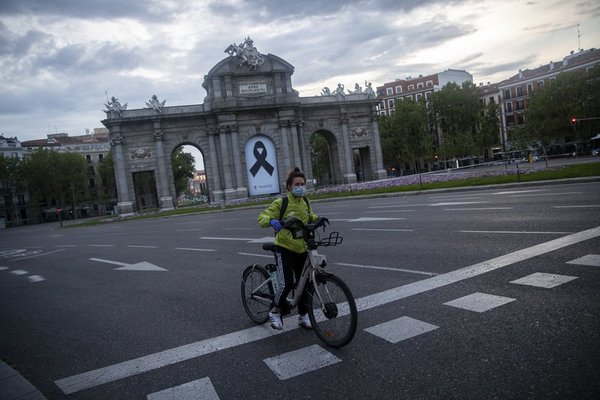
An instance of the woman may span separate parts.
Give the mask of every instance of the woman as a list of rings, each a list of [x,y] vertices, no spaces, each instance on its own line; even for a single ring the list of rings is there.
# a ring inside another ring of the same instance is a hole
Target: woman
[[[307,255],[307,247],[303,238],[294,239],[290,230],[282,229],[281,220],[292,217],[299,219],[305,224],[316,221],[318,216],[312,212],[308,199],[304,197],[306,189],[306,178],[297,166],[288,176],[286,181],[287,195],[287,205],[282,215],[281,213],[284,202],[282,197],[273,201],[270,206],[259,214],[258,219],[259,226],[266,228],[270,226],[277,232],[275,237],[277,270],[279,278],[278,287],[275,297],[275,306],[268,315],[273,329],[282,330],[283,326],[280,312],[287,309],[287,297],[294,284],[294,274],[297,281],[302,272]],[[299,318],[298,325],[308,329],[312,328],[307,312],[306,293],[303,293],[298,305]]]

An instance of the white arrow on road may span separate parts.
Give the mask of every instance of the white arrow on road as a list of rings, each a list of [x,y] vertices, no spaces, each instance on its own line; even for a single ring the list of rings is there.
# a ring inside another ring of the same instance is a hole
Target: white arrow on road
[[[95,258],[90,258],[90,260],[95,261],[122,266],[119,268],[115,268],[115,270],[119,270],[142,271],[166,271],[168,270],[145,261],[134,264],[129,264],[116,261],[107,260]]]

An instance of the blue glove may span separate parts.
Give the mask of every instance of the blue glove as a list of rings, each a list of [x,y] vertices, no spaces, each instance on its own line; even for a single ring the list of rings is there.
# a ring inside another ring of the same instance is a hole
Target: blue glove
[[[279,232],[282,228],[282,226],[279,220],[275,219],[271,219],[269,223],[276,232]]]

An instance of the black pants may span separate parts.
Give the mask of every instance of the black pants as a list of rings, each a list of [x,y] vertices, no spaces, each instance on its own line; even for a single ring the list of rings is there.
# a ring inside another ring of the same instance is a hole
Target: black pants
[[[294,253],[284,248],[278,247],[276,254],[277,267],[279,278],[277,293],[275,295],[275,304],[282,310],[287,310],[287,305],[286,298],[294,286],[294,276],[296,281],[300,278],[307,257],[307,253]],[[306,314],[308,311],[306,291],[304,291],[298,304],[298,314]]]

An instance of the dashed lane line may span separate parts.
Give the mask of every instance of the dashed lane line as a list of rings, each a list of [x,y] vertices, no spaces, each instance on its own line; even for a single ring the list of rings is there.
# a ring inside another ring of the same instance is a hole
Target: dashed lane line
[[[367,269],[384,270],[392,271],[397,272],[402,272],[416,274],[432,276],[436,276],[440,274],[430,272],[414,270],[398,268],[386,267],[368,265],[364,265],[347,263],[335,263],[335,265],[354,267]]]
[[[465,233],[498,234],[539,234],[560,235],[569,234],[573,232],[546,231],[494,231],[474,230],[460,230],[459,233]]]
[[[250,343],[297,329],[298,325],[294,323],[295,316],[290,316],[285,319],[284,329],[280,331],[274,330],[265,324],[189,344],[78,374],[55,381],[56,385],[67,395],[170,365],[238,346]],[[356,299],[357,310],[362,311],[382,305],[490,272],[507,266],[600,236],[600,226],[536,245],[476,264],[443,274]]]

